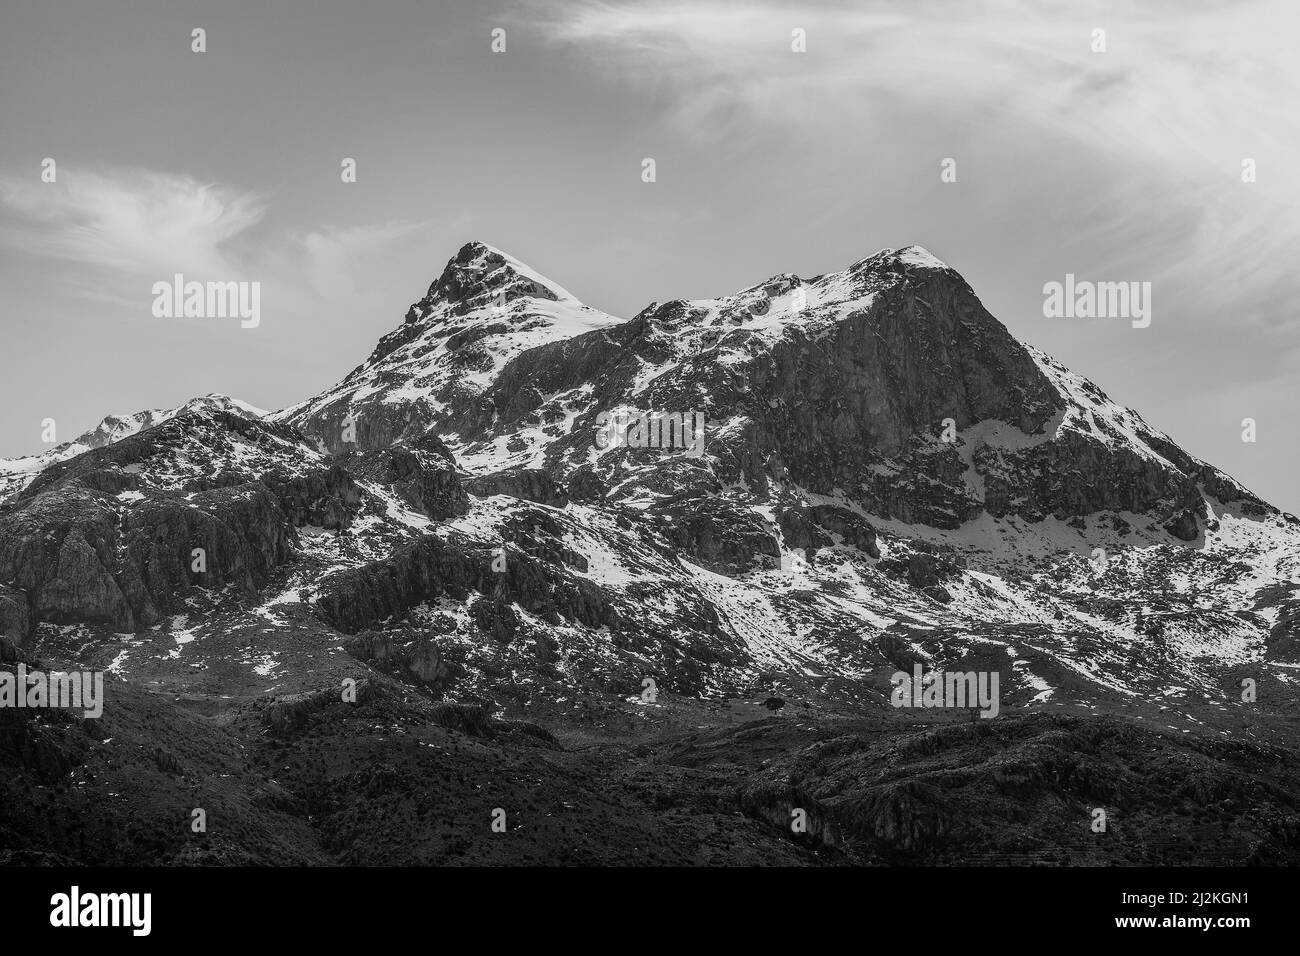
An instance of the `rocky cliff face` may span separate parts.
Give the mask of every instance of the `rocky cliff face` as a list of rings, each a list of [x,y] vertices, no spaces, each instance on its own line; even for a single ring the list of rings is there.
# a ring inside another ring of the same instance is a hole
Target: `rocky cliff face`
[[[288,431],[218,411],[180,415],[164,424],[48,468],[0,512],[0,573],[26,593],[32,621],[100,621],[125,631],[155,624],[195,586],[217,591],[230,585],[253,594],[294,550],[296,527],[306,524],[345,528],[360,500],[359,489],[344,470],[313,458]]]

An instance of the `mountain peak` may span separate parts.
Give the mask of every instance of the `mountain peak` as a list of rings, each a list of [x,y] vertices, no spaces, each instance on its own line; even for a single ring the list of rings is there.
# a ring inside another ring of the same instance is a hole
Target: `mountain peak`
[[[555,301],[578,301],[571,293],[518,259],[487,243],[473,240],[465,243],[447,263],[439,277],[429,288],[424,298],[412,305],[405,319],[409,324],[423,321],[440,305],[454,305],[463,310],[489,305],[502,306],[515,299],[534,298]]]
[[[108,415],[93,428],[81,434],[65,447],[76,453],[89,448],[97,448],[119,441],[123,438],[181,415],[194,412],[225,412],[244,418],[260,418],[266,415],[266,411],[221,393],[211,393],[192,398],[173,408],[144,410],[128,415]]]
[[[894,254],[902,261],[908,264],[929,268],[947,269],[949,266],[922,246],[914,244],[896,250]]]
[[[266,415],[267,411],[222,393],[214,392],[192,398],[176,408],[165,413],[170,416],[196,411],[223,411],[247,418],[260,418]]]
[[[102,448],[185,414],[222,412],[248,419],[262,419],[268,412],[250,404],[221,393],[211,393],[193,398],[173,408],[148,409],[125,415],[108,414],[98,423],[75,438],[40,453],[15,459],[0,459],[0,504],[20,491],[48,466],[74,457],[92,449]]]
[[[885,248],[880,250],[872,255],[859,260],[850,267],[850,271],[856,272],[896,264],[921,268],[947,270],[952,268],[921,245],[913,244],[895,249]]]

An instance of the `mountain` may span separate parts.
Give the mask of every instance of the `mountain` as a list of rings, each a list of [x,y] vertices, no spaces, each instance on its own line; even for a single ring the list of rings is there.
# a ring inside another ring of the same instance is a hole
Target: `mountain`
[[[453,258],[422,299],[410,306],[402,326],[383,337],[369,359],[333,388],[305,402],[274,414],[272,419],[300,426],[310,423],[308,431],[325,452],[347,451],[343,438],[345,421],[356,420],[356,444],[362,449],[383,448],[403,438],[418,437],[445,420],[446,411],[479,408],[484,395],[510,361],[538,346],[620,324],[620,320],[585,306],[563,288],[547,280],[517,260],[483,243],[469,243]]]
[[[220,410],[248,418],[260,418],[267,412],[221,394],[214,393],[194,398],[175,408],[148,410],[125,416],[110,415],[101,420],[98,425],[69,442],[62,443],[42,453],[13,459],[0,459],[0,502],[12,497],[28,484],[49,465],[72,458],[89,450],[103,447],[187,412]]]
[[[104,718],[53,725],[0,710],[0,756],[17,774],[1,786],[0,850],[91,862],[561,862],[830,863],[859,862],[1296,862],[1300,817],[1295,723],[1300,607],[1300,525],[1043,353],[1015,340],[955,271],[918,246],[884,251],[812,279],[782,274],[720,299],[656,301],[628,320],[604,314],[497,248],[467,243],[363,364],[321,395],[268,415],[214,395],[170,411],[113,419],[26,469],[0,502],[0,625],[3,659],[104,669],[112,676]],[[915,669],[997,675],[998,716],[894,706],[892,674]],[[94,821],[79,843],[56,836],[22,782],[71,786],[57,813]],[[220,805],[232,826],[198,841],[157,821],[200,798]],[[1141,841],[1096,839],[1087,824],[1094,806],[1107,805]],[[498,806],[519,823],[510,841],[493,841],[487,818]],[[118,835],[127,807],[149,809],[128,841]],[[789,832],[795,807],[812,821],[806,834]]]

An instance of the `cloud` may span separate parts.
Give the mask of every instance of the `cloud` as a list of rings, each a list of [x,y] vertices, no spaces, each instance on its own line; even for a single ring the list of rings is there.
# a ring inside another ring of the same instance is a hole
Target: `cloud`
[[[192,177],[137,169],[99,171],[59,168],[57,182],[48,184],[32,179],[0,178],[0,203],[17,219],[0,230],[0,241],[35,255],[76,262],[88,270],[153,277],[183,272],[197,276],[231,277],[240,270],[233,248],[237,240],[262,220],[267,206],[256,193],[198,181]]]
[[[153,282],[181,273],[194,280],[256,280],[264,285],[268,298],[286,309],[307,312],[326,304],[360,306],[368,294],[392,281],[390,262],[432,225],[431,221],[395,220],[373,224],[317,226],[304,232],[288,227],[274,229],[266,222],[270,200],[258,193],[228,185],[202,182],[191,176],[143,169],[59,169],[56,183],[0,177],[0,208],[9,214],[0,230],[0,243],[39,259],[60,263],[59,292],[139,313]]]
[[[1300,8],[1291,0],[1123,4],[1000,0],[783,3],[678,0],[652,5],[634,0],[539,0],[526,6],[531,21],[550,41],[645,95],[649,128],[709,155],[759,186],[764,161],[777,170],[804,169],[811,220],[825,216],[826,202],[849,208],[855,200],[880,198],[881,183],[856,183],[865,169],[895,179],[947,155],[982,164],[985,176],[962,180],[980,206],[966,218],[996,217],[1003,235],[1036,236],[1040,247],[1076,252],[1080,261],[1124,273],[1108,277],[1156,280],[1172,305],[1193,307],[1180,322],[1208,321],[1209,309],[1246,304],[1247,320],[1278,329],[1298,321],[1286,303],[1299,290],[1291,269],[1300,252],[1300,178],[1290,174],[1300,136],[1300,71],[1290,67]],[[1242,161],[1249,156],[1258,165],[1258,182],[1241,182]],[[807,53],[791,52],[791,30],[806,30]],[[1105,30],[1105,52],[1093,52],[1094,29]],[[821,197],[816,183],[837,183],[838,196]],[[1215,281],[1197,297],[1185,294],[1209,277]]]
[[[739,132],[824,128],[827,117],[864,118],[920,104],[926,109],[916,120],[959,115],[975,106],[995,107],[1020,123],[1067,131],[1083,141],[1122,142],[1135,151],[1165,158],[1170,150],[1217,157],[1224,144],[1290,145],[1296,125],[1291,106],[1300,87],[1300,74],[1284,68],[1300,13],[1289,0],[1271,0],[1226,4],[1148,3],[1136,8],[1006,0],[910,0],[870,4],[826,2],[791,5],[749,0],[673,0],[663,3],[540,0],[527,6],[532,23],[554,43],[562,44],[624,80],[671,93],[670,120],[687,123],[698,137],[729,137]],[[807,53],[791,53],[791,31],[799,27],[807,32]],[[1093,52],[1093,29],[1106,30],[1106,53]]]

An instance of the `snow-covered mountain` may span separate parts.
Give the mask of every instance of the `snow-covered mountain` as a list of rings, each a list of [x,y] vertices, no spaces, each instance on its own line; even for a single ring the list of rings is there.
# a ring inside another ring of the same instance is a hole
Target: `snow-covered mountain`
[[[324,451],[346,451],[345,430],[348,421],[356,422],[355,444],[364,449],[385,447],[400,439],[418,437],[451,415],[475,407],[509,362],[539,346],[620,324],[620,320],[582,304],[573,295],[512,257],[482,243],[469,243],[453,258],[422,299],[410,306],[403,325],[383,337],[369,359],[330,390],[271,416],[272,420],[307,425]]]
[[[0,502],[12,497],[51,464],[72,458],[89,450],[103,447],[188,412],[219,410],[250,418],[261,418],[266,411],[225,395],[214,393],[194,398],[174,408],[147,410],[124,416],[110,415],[101,420],[97,425],[71,441],[56,445],[45,452],[12,459],[0,459]]]
[[[0,504],[0,630],[52,657],[104,666],[123,681],[219,708],[322,691],[348,676],[395,682],[405,701],[471,701],[562,727],[597,699],[633,726],[673,700],[688,708],[758,696],[802,701],[810,715],[890,714],[890,674],[914,667],[999,673],[1004,716],[1127,714],[1150,725],[1271,745],[1291,711],[1300,660],[1300,525],[1040,351],[1021,344],[987,311],[960,275],[918,246],[884,251],[812,279],[782,274],[720,299],[656,301],[628,320],[600,313],[503,251],[469,242],[360,367],[318,395],[271,415],[215,395],[172,410],[115,419],[20,470]],[[1241,721],[1243,679],[1257,687],[1256,722]],[[663,415],[701,426],[670,443]],[[743,811],[769,815],[783,804],[769,793]]]

